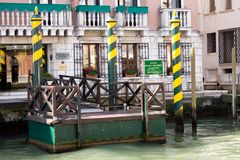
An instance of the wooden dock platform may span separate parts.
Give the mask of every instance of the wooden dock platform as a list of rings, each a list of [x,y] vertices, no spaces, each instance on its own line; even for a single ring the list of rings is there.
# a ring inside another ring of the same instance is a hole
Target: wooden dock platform
[[[88,79],[84,78],[67,76],[66,79],[47,81],[45,85],[41,86],[28,86],[28,92],[29,112],[27,117],[29,134],[29,142],[34,144],[50,152],[62,152],[80,148],[93,145],[104,144],[142,141],[147,142],[157,142],[162,143],[166,142],[166,138],[165,134],[166,124],[165,119],[166,115],[165,110],[165,104],[164,83],[139,83],[119,82],[115,84],[117,87],[116,91],[112,92],[109,89],[108,83],[102,83],[97,79]],[[94,103],[97,108],[102,110],[102,112],[90,113],[81,113],[83,105],[90,102]],[[109,100],[114,99],[114,101]],[[109,102],[114,102],[113,104]]]
[[[78,120],[77,115],[73,115],[63,116],[56,119],[46,118],[38,116],[28,116],[29,130],[29,142],[34,144],[50,152],[62,152],[80,148],[93,145],[116,143],[135,142],[141,141],[144,142],[151,142],[166,143],[165,127],[165,116],[164,112],[160,111],[153,111],[149,112],[149,128],[148,135],[146,135],[145,127],[145,123],[143,121],[143,113],[135,111],[113,111],[115,112],[90,113],[86,113],[81,115],[80,125],[78,125]]]

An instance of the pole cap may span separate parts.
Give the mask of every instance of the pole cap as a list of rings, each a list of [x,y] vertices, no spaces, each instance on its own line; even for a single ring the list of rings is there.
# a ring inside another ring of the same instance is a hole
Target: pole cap
[[[177,13],[176,10],[174,10],[172,15],[172,19],[169,21],[172,23],[180,23],[180,20],[178,16],[177,17]]]
[[[37,6],[35,6],[34,11],[34,13],[32,17],[31,16],[31,21],[41,21],[42,19],[40,15],[39,16],[39,11]]]

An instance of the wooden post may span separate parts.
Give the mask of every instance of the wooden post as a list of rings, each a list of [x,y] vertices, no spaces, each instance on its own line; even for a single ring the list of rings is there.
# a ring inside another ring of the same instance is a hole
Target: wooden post
[[[197,131],[197,120],[196,105],[196,76],[195,61],[195,50],[193,47],[191,50],[191,83],[192,99],[192,131],[195,132]]]
[[[232,48],[232,115],[235,120],[236,117],[236,53],[235,48]]]
[[[82,145],[82,131],[81,116],[81,112],[82,104],[80,100],[80,90],[77,86],[77,91],[78,89],[77,94],[77,108],[78,106],[77,110],[78,108],[77,115],[78,130],[78,147],[80,147],[81,149]]]
[[[147,84],[143,83],[141,85],[141,91],[142,95],[141,100],[142,98],[142,102],[141,106],[142,104],[143,118],[143,125],[145,133],[145,141],[147,141],[149,134],[149,129],[148,122],[149,124],[148,110],[148,106],[146,96],[145,89],[146,85]]]
[[[52,111],[52,115],[53,119],[54,119],[58,118],[56,116],[56,106],[57,108],[56,103],[56,87],[55,86],[51,86],[52,92],[52,108],[53,106]]]

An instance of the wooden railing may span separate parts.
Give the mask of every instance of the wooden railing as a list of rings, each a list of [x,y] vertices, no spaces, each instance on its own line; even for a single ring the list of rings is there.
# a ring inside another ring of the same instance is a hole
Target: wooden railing
[[[141,87],[141,91],[142,95],[144,93],[146,97],[146,108],[150,110],[165,110],[165,96],[164,87],[164,83],[142,83]]]
[[[141,104],[140,94],[141,88],[141,82],[118,82],[116,83],[100,83],[100,91],[101,95],[100,106],[104,108],[104,109],[109,106],[110,107],[124,107],[124,105],[129,106],[140,106]],[[116,85],[116,90],[112,91],[109,88],[110,85]],[[111,99],[114,99],[115,104],[110,104]]]
[[[100,79],[90,78],[86,78],[73,76],[59,75],[60,79],[69,81],[69,85],[72,86],[78,86],[80,90],[80,99],[83,101],[91,102],[93,103],[100,104],[100,86],[99,84],[101,80]]]
[[[68,80],[71,81],[70,85],[74,85],[79,87],[80,91],[80,99],[83,101],[95,103],[102,109],[105,110],[106,107],[113,107],[111,106],[118,107],[122,107],[125,105],[129,106],[130,105],[136,105],[140,106],[140,97],[141,83],[139,82],[121,82],[115,83],[113,84],[117,87],[115,91],[113,92],[109,90],[109,85],[114,85],[105,82],[103,83],[99,82],[101,81],[100,79],[88,78],[76,77],[72,76],[60,75],[60,79]],[[110,105],[109,101],[114,98],[115,103]]]
[[[63,115],[76,114],[77,112],[77,105],[78,101],[77,100],[79,96],[79,88],[76,86],[29,86],[27,89],[28,94],[28,98],[29,114],[32,115],[43,116],[47,116],[52,118],[59,117]]]
[[[29,112],[34,115],[42,115],[46,116],[57,117],[66,114],[77,114],[77,104],[78,100],[82,102],[90,102],[94,104],[103,110],[112,108],[117,109],[121,109],[136,108],[140,110],[143,102],[142,99],[143,92],[146,97],[146,103],[149,110],[165,110],[165,106],[164,83],[151,83],[133,82],[101,83],[100,79],[87,78],[70,76],[60,75],[60,79],[44,79],[44,86],[28,86],[28,92]],[[116,88],[113,92],[109,89],[111,85],[115,85]],[[113,103],[111,103],[113,99]]]

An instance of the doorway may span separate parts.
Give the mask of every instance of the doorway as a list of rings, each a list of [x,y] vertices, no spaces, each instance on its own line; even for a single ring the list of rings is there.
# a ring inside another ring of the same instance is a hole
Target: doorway
[[[14,57],[12,57],[12,63],[10,64],[12,64],[11,68],[12,74],[12,83],[17,83],[18,82],[19,70],[19,65],[18,60]]]

